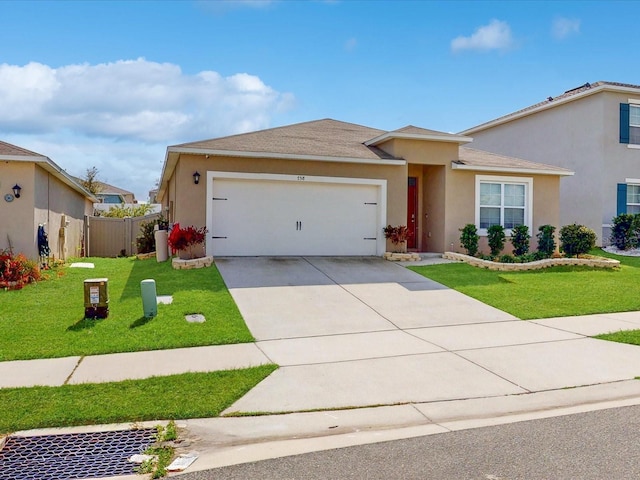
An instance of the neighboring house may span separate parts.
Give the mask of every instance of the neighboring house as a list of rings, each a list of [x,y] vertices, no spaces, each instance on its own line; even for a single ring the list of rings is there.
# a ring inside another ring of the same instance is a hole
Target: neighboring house
[[[95,195],[100,203],[113,204],[132,204],[137,203],[134,193],[114,186],[106,183],[105,182],[95,181],[96,191]],[[83,184],[83,179],[79,177],[73,177],[75,181],[81,185]]]
[[[408,243],[409,250],[436,252],[459,249],[460,228],[469,222],[485,228],[490,222],[501,222],[507,227],[522,222],[535,231],[543,224],[558,224],[558,202],[560,178],[572,173],[565,169],[461,147],[472,138],[409,126],[395,131],[385,131],[329,119],[325,119],[249,133],[168,147],[157,196],[170,222],[207,227],[206,254],[222,256],[285,255],[380,255],[393,247],[384,237],[383,228],[387,225],[408,225],[413,234]]]
[[[548,162],[575,171],[575,176],[561,182],[560,209],[560,224],[583,224],[594,230],[598,236],[598,245],[608,245],[611,220],[619,213],[640,213],[640,86],[627,84],[600,81],[592,84],[588,83],[534,105],[466,130],[460,134],[473,136],[473,145],[483,149],[521,157],[538,162]]]
[[[134,193],[116,187],[103,182],[96,182],[99,190],[96,194],[96,196],[101,203],[118,204],[132,204],[137,203]]]
[[[69,175],[46,156],[0,141],[0,245],[0,250],[12,249],[15,254],[22,253],[33,260],[39,258],[38,239],[38,226],[43,225],[48,237],[51,257],[64,259],[68,256],[79,256],[82,248],[84,217],[91,214],[93,209],[92,205],[97,199],[83,188]],[[12,192],[15,185],[20,187],[19,197]]]

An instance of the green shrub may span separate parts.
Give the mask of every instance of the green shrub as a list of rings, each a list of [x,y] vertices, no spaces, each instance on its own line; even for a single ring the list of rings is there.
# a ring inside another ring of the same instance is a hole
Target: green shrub
[[[529,241],[530,237],[527,225],[516,225],[512,230],[511,238],[511,242],[514,248],[513,253],[516,256],[521,256],[529,252]]]
[[[499,257],[499,261],[502,263],[517,263],[516,260],[516,258],[512,255],[508,254],[504,254]]]
[[[516,257],[517,262],[520,263],[527,263],[540,260],[544,258],[548,258],[545,255],[538,251],[534,252],[530,252]]]
[[[612,221],[613,224],[610,236],[610,240],[613,245],[620,250],[626,250],[638,247],[640,243],[640,215],[636,214],[629,214],[625,213],[614,217]]]
[[[478,251],[478,247],[479,237],[476,226],[473,224],[468,224],[459,231],[461,231],[460,242],[467,252],[467,254],[471,256],[475,256]]]
[[[144,216],[150,213],[153,208],[153,206],[149,204],[140,204],[133,206],[126,206],[123,204],[121,205],[115,205],[111,207],[108,211],[104,212],[100,212],[100,216],[104,217],[113,218],[120,218],[135,217]]]
[[[149,253],[155,251],[155,238],[154,229],[157,221],[150,221],[148,222],[142,222],[140,228],[140,234],[136,238],[137,253]]]
[[[560,229],[560,241],[562,251],[569,257],[585,254],[595,246],[596,235],[594,231],[583,225],[572,224],[564,226]]]
[[[494,257],[498,256],[504,248],[506,237],[504,231],[504,227],[500,225],[491,225],[487,231],[488,240],[488,244],[490,248],[491,254]]]
[[[556,248],[556,244],[554,236],[555,227],[551,225],[543,225],[539,227],[539,233],[537,234],[538,244],[537,250],[542,256],[542,258],[550,258],[554,253]]]

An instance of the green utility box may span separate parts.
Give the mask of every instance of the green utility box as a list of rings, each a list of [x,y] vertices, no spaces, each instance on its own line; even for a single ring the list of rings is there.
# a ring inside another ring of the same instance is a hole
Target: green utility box
[[[84,296],[85,318],[98,318],[103,319],[108,317],[109,310],[108,285],[108,278],[98,278],[96,279],[86,279],[84,282]]]
[[[152,318],[157,316],[157,304],[156,285],[155,280],[151,279],[146,279],[141,281],[141,292],[143,304],[143,309],[145,318]]]

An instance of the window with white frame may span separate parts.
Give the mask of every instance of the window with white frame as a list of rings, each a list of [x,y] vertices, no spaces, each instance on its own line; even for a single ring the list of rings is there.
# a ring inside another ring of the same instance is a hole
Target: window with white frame
[[[476,224],[481,235],[486,235],[487,229],[493,225],[501,225],[508,231],[518,225],[527,225],[531,229],[532,190],[533,178],[512,177],[476,176]]]
[[[626,213],[635,214],[640,213],[640,185],[633,185],[629,184],[627,187],[627,201],[626,199],[627,206]]]
[[[629,99],[629,103],[620,103],[620,143],[627,144],[632,148],[640,148],[640,99]]]
[[[640,144],[640,105],[629,104],[629,144]]]

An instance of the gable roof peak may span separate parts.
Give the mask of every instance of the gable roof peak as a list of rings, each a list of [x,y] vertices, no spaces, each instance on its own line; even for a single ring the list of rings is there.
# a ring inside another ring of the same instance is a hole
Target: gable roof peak
[[[11,156],[34,157],[40,157],[45,158],[45,156],[41,154],[16,146],[0,140],[0,157],[5,156]]]

